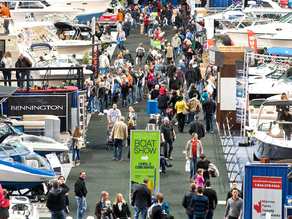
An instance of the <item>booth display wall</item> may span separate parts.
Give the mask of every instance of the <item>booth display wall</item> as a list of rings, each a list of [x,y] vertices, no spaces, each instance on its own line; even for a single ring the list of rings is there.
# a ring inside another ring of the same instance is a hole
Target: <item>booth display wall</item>
[[[284,218],[284,205],[286,201],[286,195],[292,195],[292,182],[289,181],[286,175],[292,171],[292,169],[287,166],[289,165],[273,165],[269,164],[261,165],[255,165],[251,164],[249,165],[245,165],[245,169],[244,188],[243,187],[244,195],[244,218],[257,219],[258,217],[254,215],[258,215],[260,217],[260,213],[265,213],[265,208],[271,211],[272,217],[270,218],[277,219]],[[257,193],[257,200],[254,204],[255,198],[253,195],[253,190],[255,186],[255,182],[253,185],[253,177],[255,177],[257,176],[273,180],[277,180],[281,181],[281,188],[271,188],[270,184],[268,183],[262,185],[266,189],[260,190],[263,192]],[[267,201],[266,206],[259,207],[256,205],[259,205],[258,200],[262,197],[266,197],[270,195],[276,200],[280,198],[280,201],[282,201],[282,206],[279,202],[275,203]],[[282,196],[277,195],[273,196],[273,194],[268,194],[268,191],[275,194],[281,194]],[[279,214],[275,212],[280,211],[280,216],[275,216]],[[262,218],[266,217],[261,217]]]

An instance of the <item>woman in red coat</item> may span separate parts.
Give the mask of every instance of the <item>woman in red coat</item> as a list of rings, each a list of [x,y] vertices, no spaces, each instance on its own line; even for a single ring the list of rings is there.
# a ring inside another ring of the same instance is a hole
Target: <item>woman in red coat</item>
[[[147,14],[144,19],[144,33],[146,36],[148,32],[149,20],[150,16],[151,15]]]

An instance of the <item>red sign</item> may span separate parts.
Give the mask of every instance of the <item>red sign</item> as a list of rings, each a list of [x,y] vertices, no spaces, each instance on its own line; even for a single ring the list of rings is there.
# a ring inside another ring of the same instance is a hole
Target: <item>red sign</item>
[[[249,30],[247,30],[248,38],[248,45],[249,47],[254,49],[255,53],[257,53],[257,39],[255,37],[255,33],[253,31]]]
[[[94,76],[97,77],[98,75],[98,58],[99,58],[97,53],[98,49],[98,47],[99,46],[95,45],[94,46],[93,52],[94,50],[93,59],[93,64],[95,68]]]
[[[255,177],[254,175],[252,183],[252,188],[267,189],[282,189],[282,179],[277,177],[278,178],[268,177]]]

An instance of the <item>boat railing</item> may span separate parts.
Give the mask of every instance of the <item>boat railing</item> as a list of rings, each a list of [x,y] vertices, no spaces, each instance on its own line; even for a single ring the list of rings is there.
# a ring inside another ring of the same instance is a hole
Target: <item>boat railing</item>
[[[26,86],[26,92],[29,93],[32,86],[29,86],[34,82],[38,81],[42,82],[42,89],[46,89],[49,87],[49,83],[52,81],[65,81],[69,83],[70,84],[72,84],[72,81],[76,81],[76,85],[79,89],[83,89],[84,79],[83,66],[70,66],[66,67],[42,67],[10,68],[0,68],[0,71],[6,70],[18,72],[24,72],[25,74],[25,78],[23,79],[11,79],[12,82],[23,82]],[[36,79],[31,78],[30,75],[30,71],[45,71],[47,72],[44,78]],[[61,70],[68,70],[67,75],[58,77],[59,78],[51,78],[52,72],[56,71],[60,71]],[[4,80],[0,80],[0,82],[4,82]]]

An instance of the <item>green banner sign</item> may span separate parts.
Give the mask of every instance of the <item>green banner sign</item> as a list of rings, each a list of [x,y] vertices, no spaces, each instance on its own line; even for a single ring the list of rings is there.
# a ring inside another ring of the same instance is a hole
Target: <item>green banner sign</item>
[[[159,40],[153,40],[152,42],[152,46],[155,47],[160,50],[161,48],[161,41]]]
[[[138,185],[142,183],[144,178],[148,178],[149,181],[148,186],[151,191],[152,195],[154,195],[159,192],[159,178],[160,156],[160,131],[151,131],[135,130],[131,130],[131,162],[130,171],[131,169],[130,178],[130,183],[131,181],[130,188],[131,194],[134,192]]]
[[[153,15],[153,17],[155,21],[157,14],[158,16],[158,12],[151,12],[152,17]]]

